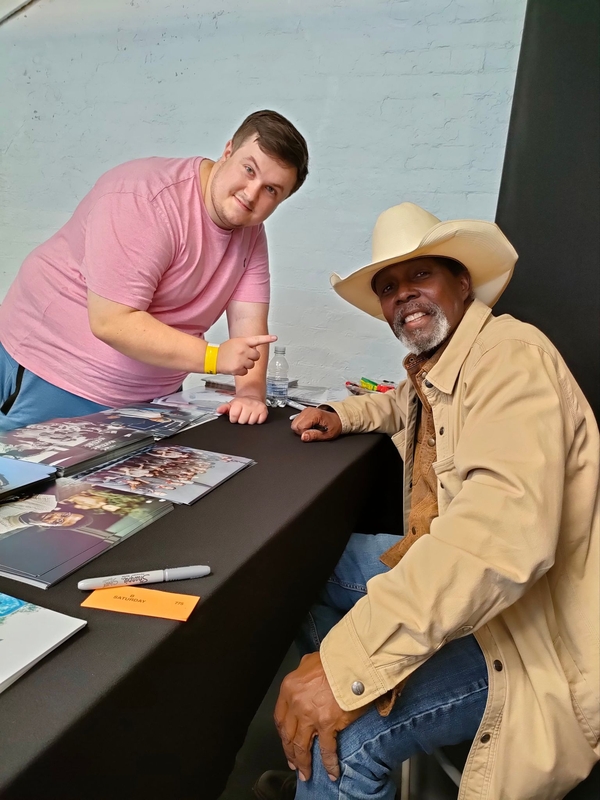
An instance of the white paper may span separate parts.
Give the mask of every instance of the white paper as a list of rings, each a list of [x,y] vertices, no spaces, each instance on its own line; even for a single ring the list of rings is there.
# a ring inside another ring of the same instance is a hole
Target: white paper
[[[153,402],[159,405],[170,406],[175,406],[183,408],[190,407],[200,409],[214,413],[219,406],[232,400],[234,396],[226,393],[202,387],[190,388],[177,393],[157,398]]]
[[[305,405],[316,406],[346,399],[349,395],[346,387],[336,388],[329,388],[317,386],[300,385],[289,390],[288,395],[289,399]]]
[[[5,689],[42,658],[87,624],[85,620],[78,619],[26,602],[0,592],[0,692]]]

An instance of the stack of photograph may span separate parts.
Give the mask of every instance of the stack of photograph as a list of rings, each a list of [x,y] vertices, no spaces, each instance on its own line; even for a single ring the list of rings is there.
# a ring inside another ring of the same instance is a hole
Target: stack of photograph
[[[84,480],[60,479],[41,493],[12,502],[0,504],[0,575],[43,588],[47,588],[99,555],[171,511],[173,507],[168,501],[120,492],[113,489],[94,486]]]
[[[177,504],[191,504],[243,469],[256,463],[250,459],[187,447],[158,443],[123,460],[86,474],[86,480],[96,485],[155,498],[167,499]]]
[[[60,476],[72,476],[114,460],[118,460],[149,445],[153,442],[216,418],[204,410],[161,407],[150,403],[134,405],[126,408],[110,409],[89,415],[64,419],[56,419],[5,432],[0,432],[0,456],[6,456],[21,460],[42,463],[56,468]]]
[[[201,409],[169,407],[148,403],[67,419],[50,420],[0,434],[0,575],[41,587],[47,588],[116,544],[172,510],[174,504],[191,504],[241,470],[255,463],[251,459],[168,444],[165,438],[215,418],[214,414]]]

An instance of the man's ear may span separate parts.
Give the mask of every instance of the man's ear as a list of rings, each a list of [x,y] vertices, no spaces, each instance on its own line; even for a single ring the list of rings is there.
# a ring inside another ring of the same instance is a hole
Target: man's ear
[[[463,302],[471,298],[473,293],[472,282],[470,274],[468,270],[464,269],[459,275],[459,279],[463,296]]]
[[[233,152],[233,143],[231,139],[226,143],[226,144],[225,148],[221,157],[219,160],[225,161],[229,159]]]

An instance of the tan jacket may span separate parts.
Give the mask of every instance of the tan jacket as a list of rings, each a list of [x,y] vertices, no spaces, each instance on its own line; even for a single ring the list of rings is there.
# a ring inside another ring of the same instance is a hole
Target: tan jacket
[[[600,664],[599,520],[598,499],[599,437],[592,411],[557,350],[540,331],[509,316],[493,317],[489,308],[475,300],[424,384],[433,410],[437,435],[438,517],[432,521],[430,534],[419,538],[396,567],[368,582],[368,593],[325,638],[321,652],[326,673],[339,704],[347,711],[362,706],[399,684],[449,640],[474,632],[486,658],[489,680],[488,704],[463,773],[459,800],[559,800],[588,773],[600,756]],[[392,436],[404,459],[404,516],[408,516],[416,409],[412,384],[404,382],[395,393],[354,397],[332,405],[341,418],[344,432],[382,431]],[[367,689],[357,698],[350,687],[358,679]]]

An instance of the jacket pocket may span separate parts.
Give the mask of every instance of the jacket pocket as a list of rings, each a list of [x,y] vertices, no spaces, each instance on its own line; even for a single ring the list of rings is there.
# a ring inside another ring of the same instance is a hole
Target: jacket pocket
[[[451,502],[461,489],[462,485],[462,481],[457,472],[454,465],[454,457],[450,456],[440,461],[432,463],[432,466],[438,479],[438,514],[440,515],[446,511]]]
[[[575,713],[585,735],[592,747],[596,747],[600,734],[600,726],[598,720],[598,693],[596,687],[592,684],[591,687],[584,677],[560,635],[553,639],[554,646],[568,683]]]
[[[392,436],[392,441],[398,450],[403,460],[405,460],[406,430],[402,430]]]

